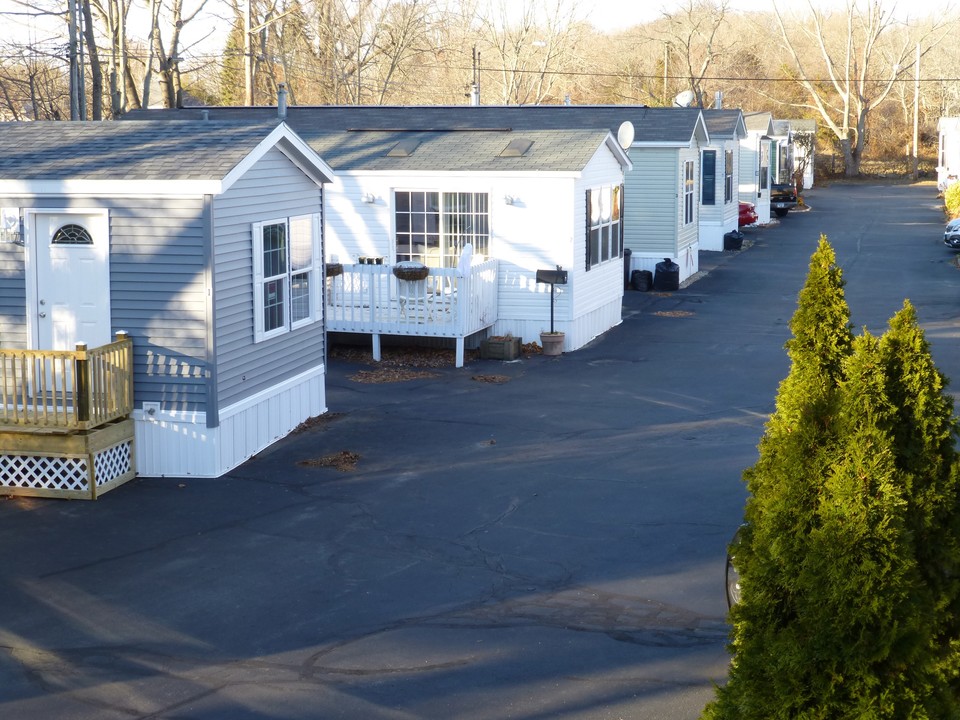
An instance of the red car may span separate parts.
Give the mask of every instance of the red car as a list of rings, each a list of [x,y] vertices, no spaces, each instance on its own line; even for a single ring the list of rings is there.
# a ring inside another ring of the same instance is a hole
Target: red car
[[[758,216],[755,210],[755,205],[752,203],[741,201],[739,204],[739,226],[741,227],[754,224],[758,221]]]

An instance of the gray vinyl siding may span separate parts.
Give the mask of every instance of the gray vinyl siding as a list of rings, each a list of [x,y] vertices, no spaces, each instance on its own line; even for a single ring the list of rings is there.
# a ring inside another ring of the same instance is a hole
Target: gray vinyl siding
[[[252,223],[321,212],[321,189],[276,148],[269,152],[224,194],[214,199],[214,275],[216,366],[218,406],[224,408],[297,375],[324,362],[324,326],[322,320],[289,333],[254,344],[253,250]]]
[[[0,243],[0,346],[13,349],[23,349],[27,347],[25,267],[25,246],[12,243]]]
[[[634,169],[626,174],[624,216],[625,246],[634,252],[649,253],[662,253],[665,257],[675,254],[678,228],[678,207],[682,213],[682,199],[677,195],[682,184],[677,148],[638,148],[629,150]]]
[[[126,331],[134,342],[134,398],[137,405],[145,401],[159,401],[165,411],[191,412],[204,410],[206,394],[205,328],[201,199],[127,199],[35,197],[1,200],[5,207],[32,208],[109,210],[110,240],[110,294],[112,333]],[[0,340],[4,347],[28,347],[26,320],[26,288],[23,246],[0,244]]]
[[[158,401],[165,412],[203,412],[207,410],[206,301],[202,199],[140,199],[109,202],[111,243],[110,263],[112,320],[115,331],[126,330],[134,341],[135,399],[138,406],[145,401]]]

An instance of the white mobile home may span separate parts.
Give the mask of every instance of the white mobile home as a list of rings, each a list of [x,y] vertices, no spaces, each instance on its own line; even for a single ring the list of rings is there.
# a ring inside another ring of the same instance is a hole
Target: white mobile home
[[[740,196],[742,200],[754,203],[759,225],[770,223],[771,212],[770,199],[770,187],[772,182],[770,172],[770,158],[774,147],[773,134],[773,118],[770,112],[756,112],[745,114],[744,118],[747,135],[741,141],[740,184]]]
[[[724,250],[724,234],[738,229],[739,191],[740,141],[747,136],[742,113],[739,109],[704,110],[704,117],[709,138],[709,143],[701,147],[701,168],[699,228],[700,250],[719,251]]]
[[[939,190],[943,191],[960,178],[960,118],[954,117],[941,117],[938,123],[938,154],[937,177]]]

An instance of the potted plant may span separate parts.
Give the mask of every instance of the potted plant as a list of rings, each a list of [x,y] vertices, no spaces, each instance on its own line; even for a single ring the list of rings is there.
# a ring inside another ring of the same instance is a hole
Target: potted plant
[[[564,331],[544,331],[540,333],[540,338],[543,355],[554,356],[562,354],[565,338]]]
[[[521,345],[521,339],[509,333],[498,336],[492,336],[482,341],[480,345],[480,355],[482,359],[489,359],[509,361],[518,359],[520,357]]]
[[[537,270],[536,278],[537,282],[548,283],[550,287],[550,331],[541,331],[540,336],[542,351],[544,355],[556,356],[562,354],[565,338],[565,334],[561,331],[556,331],[554,325],[555,285],[560,284],[565,285],[567,281],[567,272],[563,270],[561,266],[557,265],[555,270]]]

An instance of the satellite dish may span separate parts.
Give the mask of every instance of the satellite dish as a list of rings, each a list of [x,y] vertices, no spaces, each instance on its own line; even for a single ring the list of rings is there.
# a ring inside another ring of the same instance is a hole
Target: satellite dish
[[[635,135],[635,130],[633,124],[629,121],[624,121],[620,126],[617,133],[617,139],[619,144],[624,150],[628,150],[632,146]]]
[[[675,96],[674,103],[675,107],[690,107],[695,100],[697,98],[692,90],[686,90]]]

